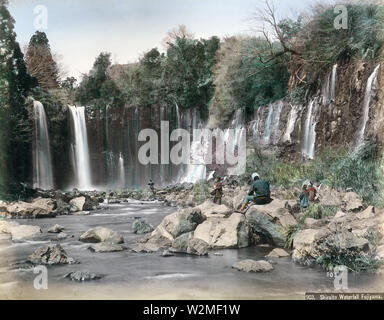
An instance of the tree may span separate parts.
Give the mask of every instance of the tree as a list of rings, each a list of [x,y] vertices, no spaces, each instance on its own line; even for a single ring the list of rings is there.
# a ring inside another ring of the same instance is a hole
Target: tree
[[[6,1],[1,1],[0,6],[0,113],[0,193],[7,194],[12,191],[11,185],[14,185],[26,179],[29,173],[30,149],[30,127],[27,107],[26,109],[25,99],[29,91],[35,84],[32,78],[27,74],[27,70],[24,62],[24,58],[19,45],[16,41],[16,35],[14,31],[14,20],[8,11]]]
[[[51,51],[48,39],[44,32],[37,31],[32,37],[29,44],[26,55],[26,62],[29,74],[35,77],[40,87],[46,90],[59,88],[59,70],[57,64],[54,60]]]
[[[104,107],[108,105],[114,106],[118,106],[122,105],[121,92],[114,82],[108,75],[108,70],[112,65],[110,53],[103,52],[97,57],[89,74],[84,74],[81,82],[77,90],[76,96],[76,100],[85,105],[93,105],[99,107]]]
[[[164,48],[169,49],[170,45],[175,43],[177,39],[194,39],[194,34],[189,31],[188,31],[186,26],[182,24],[177,27],[179,28],[174,28],[168,32],[166,37],[163,39],[162,43]]]

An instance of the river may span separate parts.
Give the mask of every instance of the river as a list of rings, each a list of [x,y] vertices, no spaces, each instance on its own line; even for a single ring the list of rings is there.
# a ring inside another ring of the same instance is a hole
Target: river
[[[20,224],[39,225],[44,233],[38,240],[13,243],[3,235],[0,239],[0,298],[5,299],[303,299],[305,292],[330,291],[334,288],[333,279],[327,276],[325,271],[315,268],[304,267],[293,263],[290,258],[272,259],[276,262],[274,271],[267,273],[244,273],[231,268],[234,262],[245,259],[261,259],[273,248],[258,246],[241,249],[229,249],[216,251],[217,255],[213,253],[206,257],[202,257],[180,254],[169,257],[163,257],[158,253],[135,253],[128,250],[114,253],[94,253],[87,249],[91,244],[79,242],[79,236],[90,228],[98,226],[106,227],[118,232],[124,237],[127,246],[132,246],[139,237],[131,232],[131,225],[135,217],[142,217],[154,226],[158,225],[165,216],[174,212],[176,208],[169,207],[157,202],[133,202],[107,205],[87,216],[59,216],[55,218],[28,220],[18,220]],[[10,265],[24,260],[38,247],[51,242],[61,244],[68,254],[81,264],[48,267],[48,290],[34,290],[33,283],[35,276],[32,269],[20,269],[8,270]],[[384,291],[383,281],[375,275],[367,274],[349,274],[348,281],[349,291],[380,292]],[[102,279],[81,283],[75,282],[63,277],[67,272],[85,270],[105,275]],[[56,234],[48,234],[47,230],[56,223],[66,228],[65,232],[74,237],[56,242]]]

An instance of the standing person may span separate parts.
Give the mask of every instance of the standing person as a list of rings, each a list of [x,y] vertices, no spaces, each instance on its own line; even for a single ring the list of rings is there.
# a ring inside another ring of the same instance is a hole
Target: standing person
[[[309,192],[307,186],[307,184],[304,184],[302,187],[302,191],[299,198],[300,200],[300,208],[303,213],[309,206]]]
[[[211,194],[215,196],[214,197],[213,202],[217,204],[221,205],[222,198],[223,194],[223,186],[221,177],[218,177],[216,182],[215,189],[213,190]]]
[[[148,185],[153,194],[155,194],[155,192],[154,183],[152,179],[151,178],[148,184]]]
[[[311,181],[309,181],[308,194],[309,192],[309,201],[312,202],[316,199],[317,191],[315,187],[313,186],[313,182]]]
[[[256,204],[258,205],[262,205],[270,203],[272,200],[270,196],[270,185],[268,181],[264,179],[261,179],[259,174],[257,173],[253,173],[252,176],[252,182],[248,195],[243,201],[240,208],[240,211],[244,211],[245,208],[250,201],[252,201]]]

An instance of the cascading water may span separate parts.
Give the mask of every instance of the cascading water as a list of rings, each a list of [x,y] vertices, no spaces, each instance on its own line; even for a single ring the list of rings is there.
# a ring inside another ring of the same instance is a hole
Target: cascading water
[[[122,154],[121,152],[119,156],[118,167],[118,187],[123,188],[125,187],[125,170],[124,159]]]
[[[315,97],[315,99],[311,100],[308,107],[305,124],[304,138],[303,140],[302,151],[303,155],[310,159],[314,158],[315,149],[316,135],[316,128],[317,122],[316,118],[320,107],[320,104]]]
[[[87,131],[85,119],[85,107],[81,107],[69,106],[73,128],[72,134],[73,134],[72,144],[73,156],[72,155],[73,163],[73,167],[75,175],[76,183],[74,183],[74,186],[82,190],[88,190],[92,189],[91,176],[89,155],[88,142]]]
[[[373,95],[373,89],[377,87],[377,82],[378,72],[380,67],[380,63],[374,70],[368,79],[366,87],[363,105],[363,113],[360,124],[360,128],[357,134],[357,146],[361,145],[364,139],[367,124],[369,119],[369,115],[370,105]]]
[[[336,64],[332,66],[332,71],[328,73],[324,84],[322,88],[322,101],[323,105],[329,105],[329,109],[330,108],[334,105],[335,99],[335,92],[337,76],[337,71],[338,65]]]
[[[337,69],[338,65],[336,64],[335,64],[332,69],[331,77],[330,88],[329,101],[330,107],[332,107],[335,101],[335,93],[337,73]]]
[[[270,129],[272,120],[273,110],[273,105],[271,104],[270,103],[268,113],[265,124],[264,139],[265,142],[268,143],[269,143],[271,134],[271,130]]]
[[[273,138],[279,139],[279,131],[280,117],[282,109],[284,105],[283,101],[279,101],[277,104],[272,123],[272,129],[271,127],[270,137],[273,133]]]
[[[33,184],[34,188],[38,188],[46,190],[54,188],[53,175],[51,155],[49,138],[47,122],[45,110],[43,105],[38,101],[33,101],[34,120],[35,126],[34,147],[33,154],[34,152],[33,163]]]
[[[298,117],[298,113],[299,107],[295,105],[292,105],[288,119],[286,130],[283,137],[283,142],[291,142],[291,136],[294,130],[296,122]]]
[[[260,127],[261,117],[260,112],[261,114],[262,108],[258,106],[254,123],[252,127],[252,131],[253,139],[256,140],[260,137],[259,136],[260,132],[259,133]]]
[[[191,164],[187,165],[184,177],[181,180],[181,182],[194,183],[198,182],[200,180],[206,180],[206,171],[205,158],[210,142],[205,139],[204,135],[198,135],[193,137],[193,141],[192,141],[190,153],[191,153],[191,160],[190,158]],[[197,119],[197,113],[195,110],[193,117],[193,126],[192,124],[193,129],[198,129],[199,125]]]

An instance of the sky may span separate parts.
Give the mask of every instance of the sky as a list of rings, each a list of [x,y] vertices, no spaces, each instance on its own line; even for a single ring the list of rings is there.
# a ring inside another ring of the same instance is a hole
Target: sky
[[[198,38],[208,38],[214,35],[221,37],[239,34],[251,34],[256,22],[252,20],[257,9],[264,6],[265,0],[9,0],[9,9],[16,22],[15,29],[19,43],[23,49],[36,30],[36,21],[41,21],[41,12],[34,12],[37,6],[42,5],[47,9],[47,28],[39,30],[46,32],[50,43],[52,52],[58,55],[60,63],[69,76],[74,76],[79,79],[82,73],[86,73],[90,70],[96,57],[101,52],[111,52],[113,62],[122,64],[135,62],[145,52],[155,47],[163,51],[161,43],[168,31],[183,23]],[[281,17],[290,16],[300,13],[319,0],[275,0],[275,5]]]

